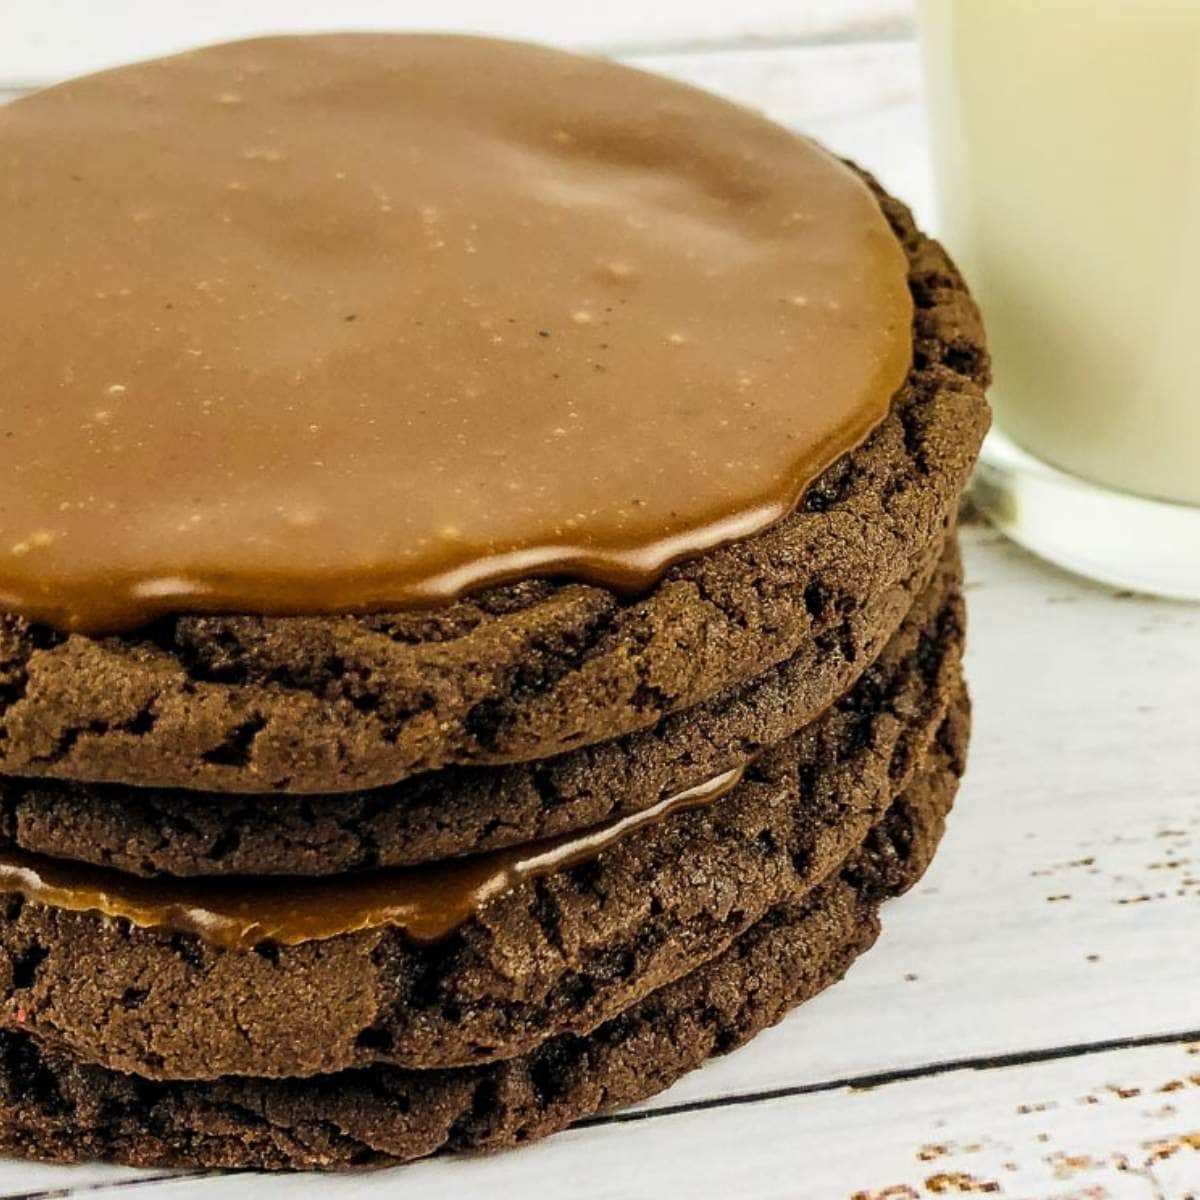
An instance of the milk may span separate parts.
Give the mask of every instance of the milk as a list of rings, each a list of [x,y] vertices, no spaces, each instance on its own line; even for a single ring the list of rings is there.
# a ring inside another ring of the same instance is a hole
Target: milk
[[[919,5],[939,188],[941,233],[982,307],[995,367],[993,399],[998,427],[1022,448],[1066,472],[1135,495],[1200,506],[1200,0],[922,0]]]

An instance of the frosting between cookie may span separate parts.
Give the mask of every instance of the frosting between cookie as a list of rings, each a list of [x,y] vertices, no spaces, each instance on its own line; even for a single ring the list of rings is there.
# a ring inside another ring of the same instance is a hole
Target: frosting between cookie
[[[264,942],[292,945],[385,926],[397,926],[416,941],[433,941],[447,935],[489,900],[510,891],[519,884],[589,860],[622,839],[677,812],[713,802],[734,788],[742,778],[744,767],[735,767],[687,790],[665,797],[653,806],[588,830],[534,843],[433,864],[368,873],[314,878],[142,878],[104,868],[31,854],[12,848],[0,852],[0,892],[19,893],[29,902],[76,911],[93,911],[146,928],[164,928],[192,934],[229,949],[247,949]]]

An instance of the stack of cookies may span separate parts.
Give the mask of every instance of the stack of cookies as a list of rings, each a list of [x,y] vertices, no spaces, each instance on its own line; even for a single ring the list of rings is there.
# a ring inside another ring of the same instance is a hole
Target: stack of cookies
[[[951,262],[872,181],[800,137],[701,92],[604,62],[479,38],[346,35],[244,42],[91,76],[0,108],[0,228],[16,259],[0,284],[0,429],[0,1104],[0,1151],[47,1159],[270,1168],[377,1166],[446,1151],[509,1147],[654,1093],[840,978],[877,934],[880,903],[911,886],[931,859],[963,769],[970,714],[961,673],[964,621],[954,515],[987,422],[987,358],[976,310]]]

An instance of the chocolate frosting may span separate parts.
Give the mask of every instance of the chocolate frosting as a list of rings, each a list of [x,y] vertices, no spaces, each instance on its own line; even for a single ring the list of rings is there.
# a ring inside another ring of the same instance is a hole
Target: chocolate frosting
[[[141,926],[197,934],[205,940],[230,949],[248,948],[265,941],[291,945],[389,925],[401,927],[414,941],[437,941],[470,917],[481,905],[522,883],[593,858],[615,842],[684,809],[710,803],[736,787],[745,769],[738,766],[694,787],[664,798],[649,808],[585,831],[483,854],[423,866],[321,878],[142,878],[107,869],[11,849],[0,851],[0,892],[17,893],[34,903],[76,911],[94,911]]]
[[[161,613],[224,611],[273,614],[347,612],[442,601],[484,584],[545,572],[632,590],[648,586],[674,561],[753,532],[789,512],[810,480],[879,423],[909,367],[911,310],[904,257],[866,185],[818,147],[750,112],[688,87],[603,61],[520,44],[461,37],[364,34],[270,39],[221,46],[83,78],[0,107],[0,379],[0,607],[69,629],[99,632],[133,627]]]

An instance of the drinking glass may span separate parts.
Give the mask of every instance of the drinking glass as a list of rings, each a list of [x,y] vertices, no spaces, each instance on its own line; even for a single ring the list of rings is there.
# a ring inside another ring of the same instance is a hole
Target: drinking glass
[[[1200,599],[1200,0],[919,0],[918,10],[936,169],[941,234],[981,306],[993,358],[995,423],[977,472],[975,497],[991,521],[1019,542],[1070,569],[1117,585],[1181,598]]]

